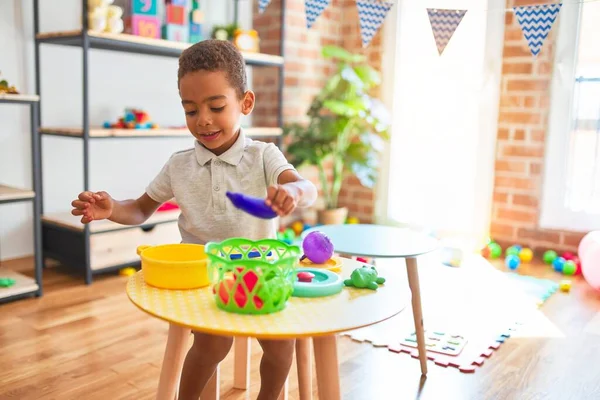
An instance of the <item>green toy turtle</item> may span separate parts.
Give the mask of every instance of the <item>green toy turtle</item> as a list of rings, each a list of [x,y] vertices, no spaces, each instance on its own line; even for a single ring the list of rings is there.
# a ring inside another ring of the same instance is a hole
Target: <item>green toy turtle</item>
[[[385,278],[378,276],[377,270],[372,266],[368,266],[366,265],[356,269],[351,273],[350,279],[346,279],[343,283],[347,286],[359,288],[367,288],[373,290],[377,290],[380,284],[382,284],[385,282]]]

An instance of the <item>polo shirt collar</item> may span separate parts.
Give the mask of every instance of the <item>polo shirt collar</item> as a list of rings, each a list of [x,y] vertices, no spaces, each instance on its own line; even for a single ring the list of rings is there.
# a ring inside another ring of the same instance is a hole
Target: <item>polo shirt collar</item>
[[[198,140],[194,142],[196,158],[198,163],[203,166],[204,165],[213,159],[218,159],[234,166],[238,165],[242,158],[246,144],[246,137],[243,129],[240,128],[240,132],[237,139],[234,143],[231,148],[219,156],[217,156],[209,150],[204,147]]]

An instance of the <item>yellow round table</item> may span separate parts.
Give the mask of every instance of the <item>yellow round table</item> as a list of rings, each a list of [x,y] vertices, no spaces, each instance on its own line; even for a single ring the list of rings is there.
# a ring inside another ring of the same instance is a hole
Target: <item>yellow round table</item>
[[[397,269],[378,269],[379,274],[387,280],[377,291],[344,287],[341,293],[332,296],[313,298],[302,298],[292,297],[283,311],[265,315],[244,315],[226,312],[216,307],[211,287],[191,290],[169,290],[156,288],[145,284],[142,270],[130,277],[126,289],[129,298],[140,310],[170,323],[169,335],[159,385],[159,398],[173,399],[185,353],[187,340],[190,330],[225,336],[282,339],[313,339],[317,378],[320,398],[335,400],[340,398],[339,378],[337,356],[336,334],[374,324],[392,317],[405,309],[411,295],[402,283]],[[343,280],[348,278],[353,270],[363,264],[343,257],[340,274]]]

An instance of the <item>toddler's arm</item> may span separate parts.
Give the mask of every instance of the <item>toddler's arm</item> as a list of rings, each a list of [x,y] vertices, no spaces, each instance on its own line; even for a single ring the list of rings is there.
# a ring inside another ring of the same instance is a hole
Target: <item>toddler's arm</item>
[[[270,186],[267,191],[267,195],[266,204],[272,207],[275,212],[282,216],[288,215],[294,211],[297,206],[302,208],[311,206],[315,201],[318,194],[315,185],[301,176],[294,169],[290,169],[284,171],[279,175],[277,185]]]
[[[107,192],[93,192],[87,191],[79,194],[78,199],[71,203],[74,208],[71,212],[73,215],[82,216],[81,222],[85,224],[95,220],[109,219],[114,222],[125,225],[138,225],[143,223],[160,207],[161,203],[157,202],[145,193],[137,199],[121,200],[123,201],[114,200]]]

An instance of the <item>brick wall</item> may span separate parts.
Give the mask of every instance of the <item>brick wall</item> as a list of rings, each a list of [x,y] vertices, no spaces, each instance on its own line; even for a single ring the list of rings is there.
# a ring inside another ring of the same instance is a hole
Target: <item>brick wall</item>
[[[358,51],[363,52],[361,43],[358,16],[354,0],[333,0],[309,31],[306,27],[304,0],[286,0],[284,49],[285,55],[283,116],[285,123],[306,122],[305,114],[313,98],[323,86],[334,69],[335,65],[323,59],[320,55],[322,46],[331,44],[341,46],[352,52]],[[264,68],[255,68],[253,72],[253,87],[257,95],[257,106],[253,116],[255,126],[276,126],[277,104],[276,89],[277,75],[275,70]],[[273,0],[263,14],[259,14],[255,5],[253,23],[261,39],[261,52],[272,54],[279,54],[281,37],[280,28],[281,0]],[[372,190],[361,186],[356,178],[350,177],[344,181],[339,200],[341,206],[348,206],[351,215],[358,217],[362,221],[369,222],[373,220],[374,198]],[[368,55],[369,62],[375,69],[381,69],[381,36],[379,33],[364,53]],[[301,172],[304,176],[319,185],[316,168],[304,168]]]
[[[541,229],[538,224],[542,192],[545,143],[548,124],[550,88],[556,29],[554,26],[537,57],[532,56],[515,16],[512,12],[506,12],[505,33],[501,87],[501,96],[497,142],[491,233],[493,238],[506,245],[516,243],[531,247],[540,252],[548,248],[575,250],[584,233],[558,231]],[[531,0],[507,0],[507,8],[532,4]],[[542,0],[535,3],[554,3],[554,0]]]

